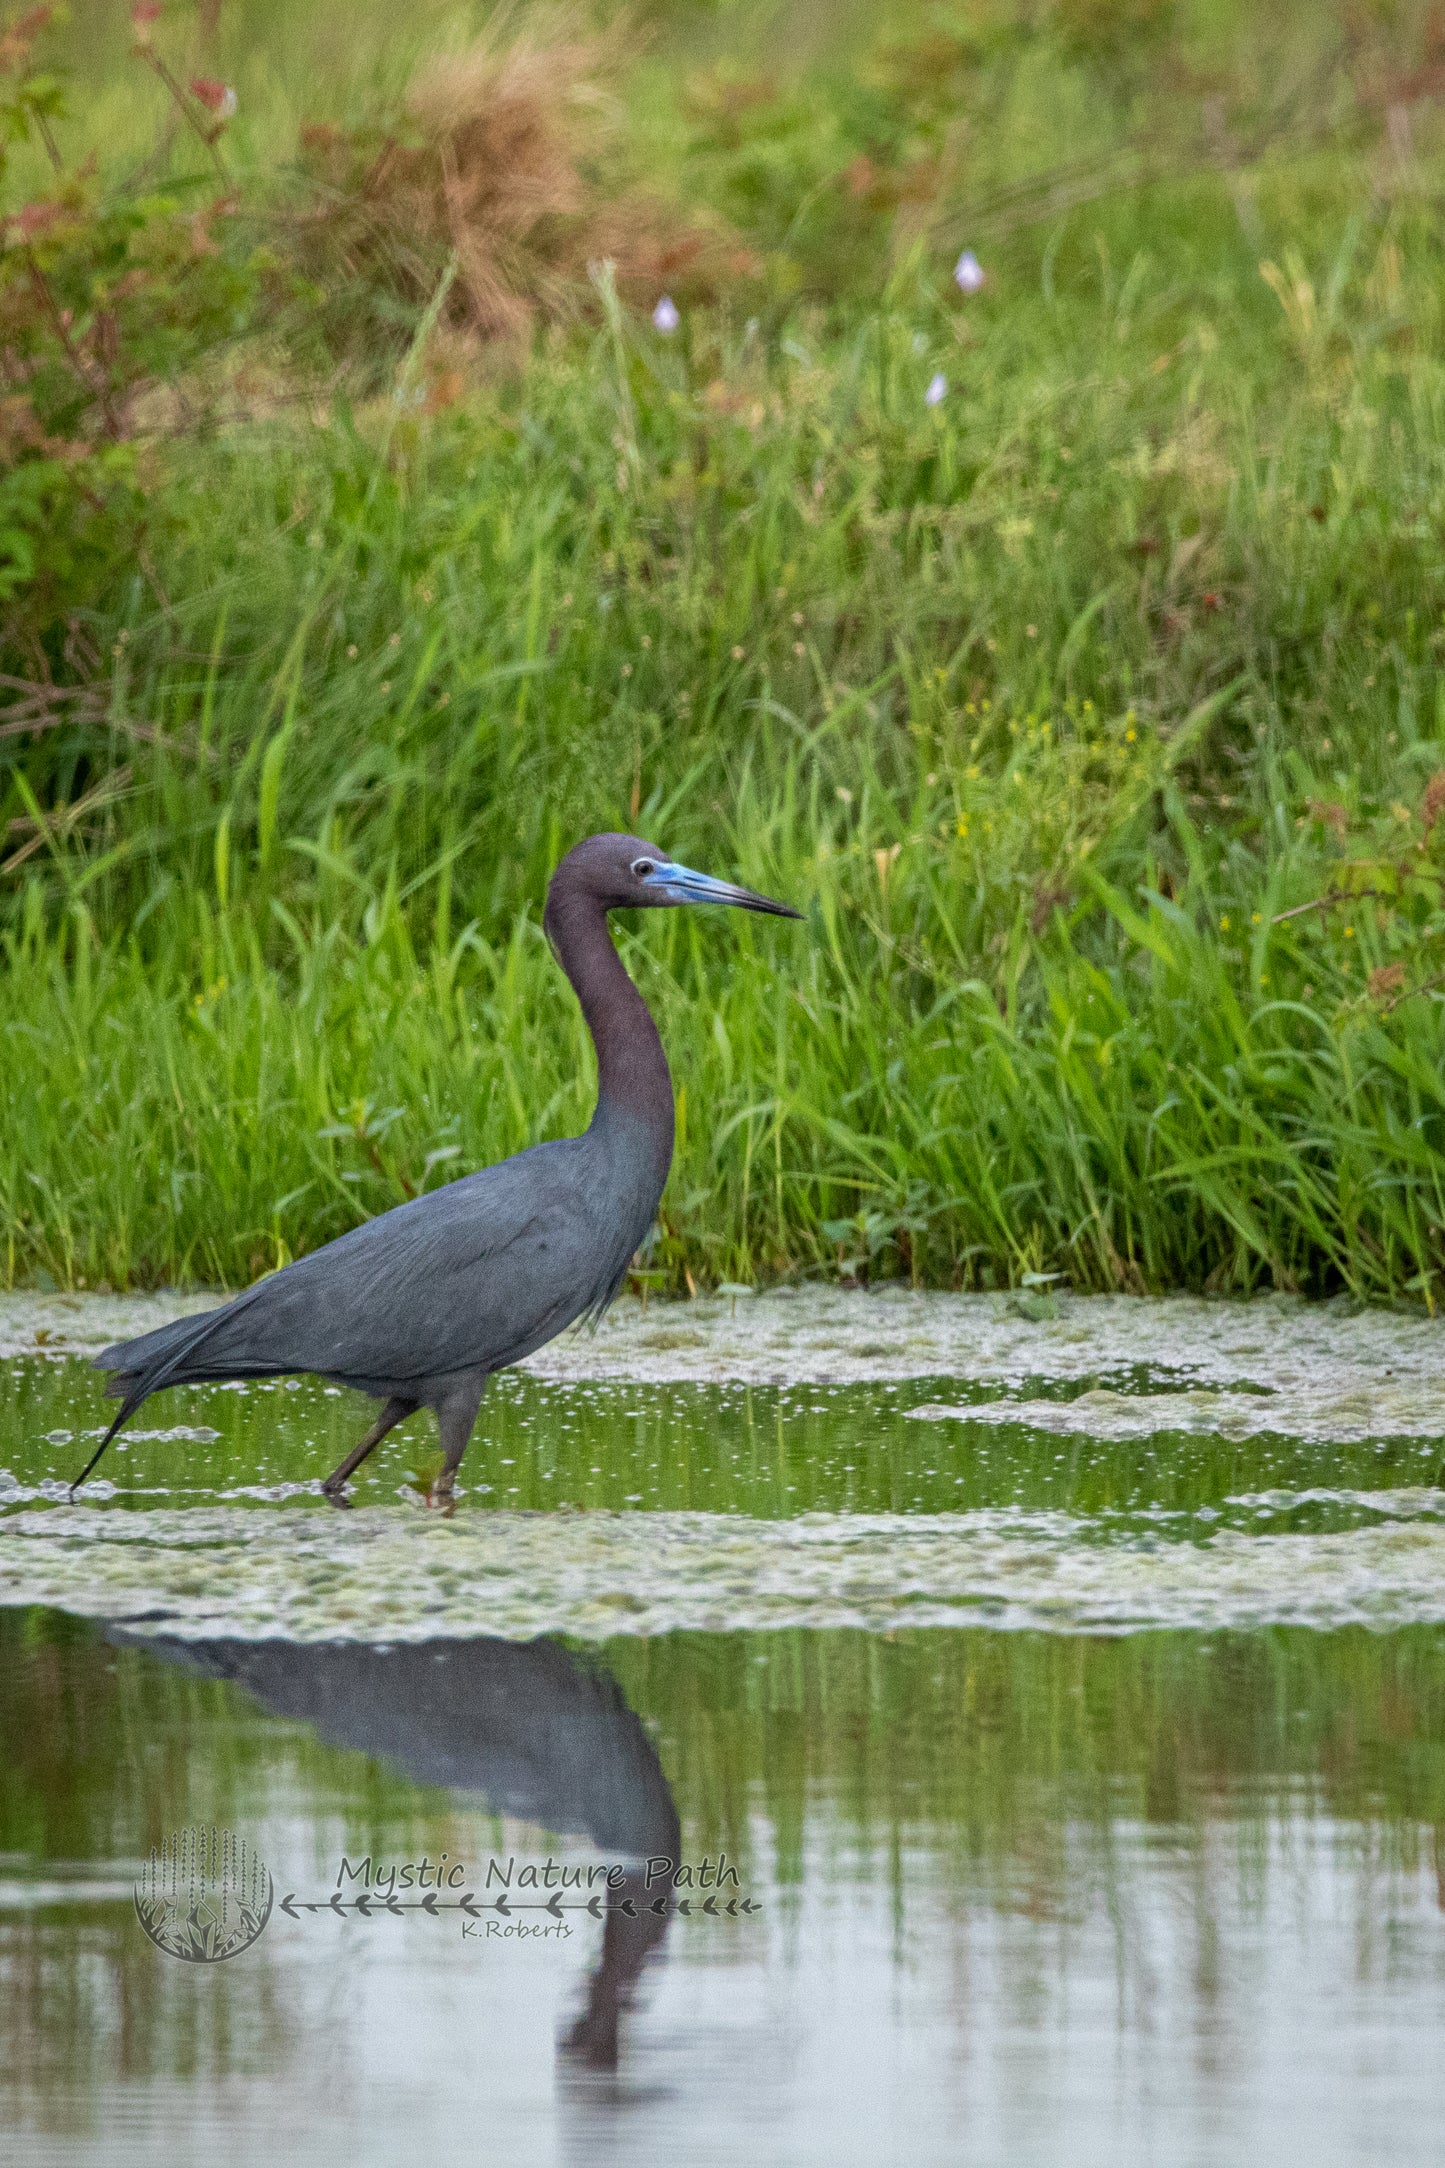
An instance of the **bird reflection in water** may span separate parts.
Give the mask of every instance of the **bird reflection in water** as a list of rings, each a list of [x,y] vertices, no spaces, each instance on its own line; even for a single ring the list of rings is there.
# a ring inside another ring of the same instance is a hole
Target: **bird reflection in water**
[[[244,1688],[275,1715],[304,1719],[326,1741],[384,1758],[416,1782],[479,1796],[491,1810],[563,1835],[586,1835],[607,1861],[625,1865],[625,1878],[610,1890],[601,1957],[588,1982],[585,2007],[559,2040],[560,2053],[579,2066],[608,2070],[618,2065],[620,2018],[635,2002],[644,1970],[663,1950],[670,1918],[653,1910],[642,1865],[650,1857],[680,1858],[680,1824],[675,1803],[653,1744],[612,1677],[549,1638],[522,1644],[489,1637],[379,1646],[356,1642],[298,1643],[233,1639],[184,1640],[115,1629],[110,1637]],[[630,1898],[635,1917],[620,1906]]]

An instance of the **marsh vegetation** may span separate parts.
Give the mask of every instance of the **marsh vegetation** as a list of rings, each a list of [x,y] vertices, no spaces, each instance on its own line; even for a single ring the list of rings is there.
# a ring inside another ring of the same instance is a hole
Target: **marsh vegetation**
[[[579,831],[616,824],[806,907],[810,927],[765,944],[748,925],[641,924],[623,946],[661,1019],[679,1086],[679,1152],[647,1273],[672,1291],[800,1273],[988,1288],[1056,1272],[1081,1289],[1299,1289],[1436,1302],[1445,1255],[1441,1178],[1445,811],[1439,34],[1429,14],[1154,4],[934,9],[898,3],[829,29],[665,7],[629,29],[576,17],[473,43],[460,19],[421,13],[406,53],[367,17],[346,54],[326,8],[185,12],[12,31],[3,83],[17,118],[6,164],[3,695],[0,723],[0,1279],[68,1287],[243,1282],[423,1187],[586,1119],[590,1054],[538,923],[546,873]],[[973,292],[952,277],[964,247],[984,270]]]

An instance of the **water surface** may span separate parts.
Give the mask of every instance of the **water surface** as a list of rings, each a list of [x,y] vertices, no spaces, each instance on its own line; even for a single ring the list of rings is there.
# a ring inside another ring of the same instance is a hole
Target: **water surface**
[[[402,2162],[894,2162],[1434,2162],[1445,2121],[1445,1637],[1436,1629],[1100,1638],[985,1631],[680,1635],[547,1652],[531,1704],[539,1731],[562,1724],[569,1666],[597,1701],[584,1762],[540,1751],[519,1779],[504,1718],[482,1735],[495,1642],[421,1644],[459,1715],[442,1733],[459,1783],[480,1778],[619,1836],[663,1817],[649,1755],[675,1805],[684,1857],[734,1860],[755,1913],[671,1920],[643,1947],[608,1949],[590,1918],[565,1942],[463,1941],[457,1917],[275,1915],[255,1948],[221,1966],[183,1966],[158,1954],[137,1928],[129,1893],[136,1866],[167,1830],[200,1820],[246,1831],[286,1893],[324,1899],[343,1858],[461,1860],[477,1882],[488,1858],[597,1859],[599,1847],[496,1815],[473,1791],[440,1788],[414,1683],[343,1687],[328,1649],[224,1642],[151,1652],[50,1612],[0,1613],[0,2103],[9,2160],[31,2164],[178,2160]]]
[[[1445,2116],[1445,1368],[1422,1321],[1227,1305],[1065,1304],[1054,1319],[910,1296],[627,1317],[594,1345],[494,1381],[452,1514],[425,1508],[435,1432],[417,1417],[368,1462],[348,1511],[317,1490],[368,1418],[364,1403],[309,1381],[189,1390],[156,1399],[75,1503],[66,1491],[108,1412],[77,1348],[104,1336],[99,1308],[0,1315],[0,1799],[0,2126],[6,2163],[404,2163],[1039,2163],[1434,2163]],[[219,1965],[178,1963],[140,1931],[131,1892],[154,1846],[193,1823],[237,1832],[268,1864],[277,1902],[256,1945]],[[470,1914],[331,1909],[341,1865],[441,1859],[485,1900],[487,1861],[615,1871],[635,1913],[538,1915],[568,1934],[473,1934]],[[654,1849],[736,1870],[721,1910],[649,1915],[637,1860]]]
[[[1440,1438],[1415,1434],[1304,1438],[1268,1428],[1240,1436],[1202,1427],[1197,1393],[1181,1430],[1176,1382],[1144,1364],[1066,1380],[1025,1372],[1008,1395],[958,1377],[767,1385],[550,1380],[515,1372],[493,1381],[454,1513],[439,1517],[422,1506],[438,1456],[431,1418],[417,1415],[364,1465],[348,1512],[333,1509],[317,1488],[367,1417],[358,1398],[308,1380],[190,1388],[157,1398],[74,1502],[67,1481],[88,1454],[104,1413],[93,1372],[75,1360],[34,1357],[0,1369],[0,1598],[202,1634],[403,1637],[482,1630],[516,1636],[799,1626],[1030,1625],[1115,1631],[1148,1626],[1401,1625],[1445,1618],[1445,1476]],[[1272,1412],[1272,1397],[1256,1388],[1222,1397]],[[1041,1421],[1053,1410],[1077,1425],[1062,1435]]]

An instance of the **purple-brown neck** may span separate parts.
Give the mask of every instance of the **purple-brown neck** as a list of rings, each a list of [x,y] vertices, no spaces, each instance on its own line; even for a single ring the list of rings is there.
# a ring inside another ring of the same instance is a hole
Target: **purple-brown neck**
[[[670,1070],[653,1017],[617,954],[607,924],[607,906],[578,875],[577,869],[564,859],[549,887],[543,926],[558,960],[576,992],[596,1050],[598,1069],[598,1101],[591,1128],[605,1128],[609,1113],[626,1113],[643,1122],[650,1131],[661,1177],[665,1175],[673,1150],[674,1108]]]

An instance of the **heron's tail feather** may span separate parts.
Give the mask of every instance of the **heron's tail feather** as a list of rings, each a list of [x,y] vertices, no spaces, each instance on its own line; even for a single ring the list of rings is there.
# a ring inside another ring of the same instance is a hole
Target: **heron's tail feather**
[[[254,1297],[254,1289],[232,1302],[201,1314],[185,1317],[134,1339],[109,1346],[93,1358],[93,1367],[112,1373],[106,1388],[107,1397],[121,1398],[122,1406],[95,1452],[71,1485],[70,1496],[84,1483],[121,1427],[149,1396],[166,1385],[180,1381],[187,1373],[188,1359],[215,1334],[220,1325]]]
[[[229,1303],[220,1308],[185,1316],[130,1340],[110,1345],[92,1358],[94,1368],[113,1373],[105,1391],[112,1397],[123,1397],[133,1384],[169,1367],[174,1358],[182,1359],[207,1334],[230,1307]],[[146,1385],[146,1391],[155,1389],[154,1385]]]
[[[128,1393],[120,1410],[106,1432],[100,1444],[84,1467],[70,1485],[69,1496],[72,1502],[77,1491],[84,1483],[122,1426],[145,1397],[144,1391],[136,1393]],[[113,1395],[117,1389],[114,1385],[106,1389]]]

